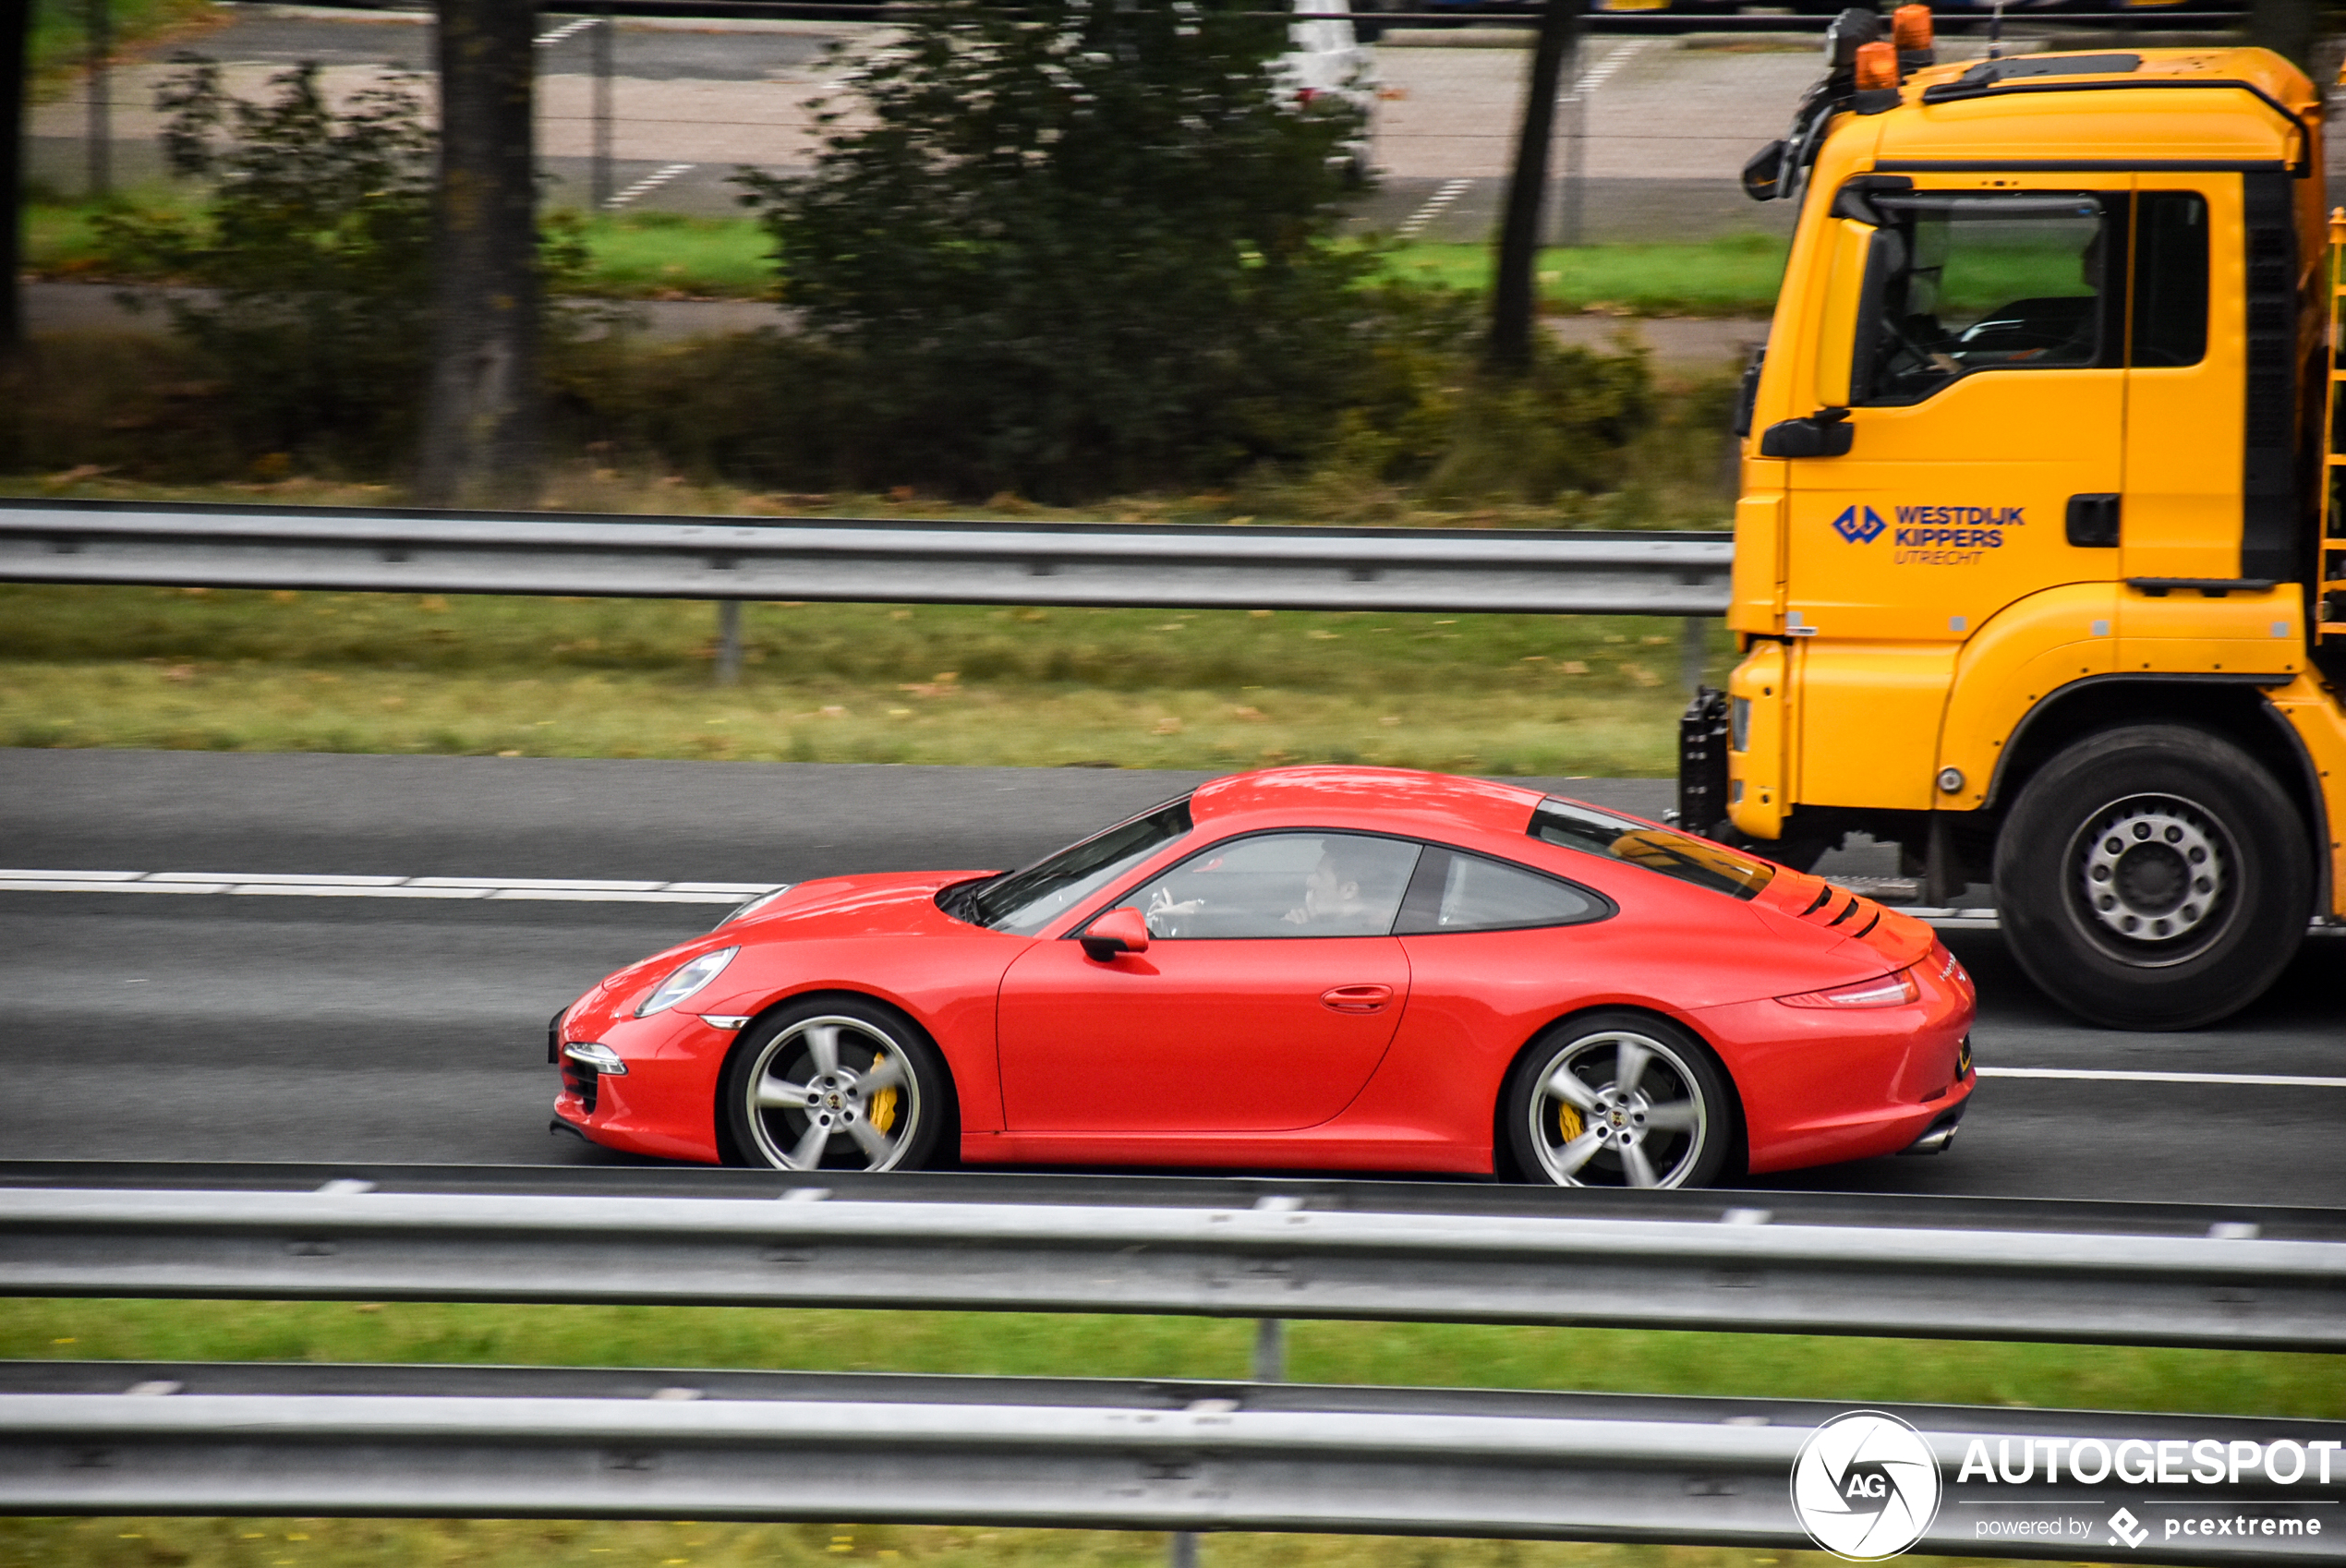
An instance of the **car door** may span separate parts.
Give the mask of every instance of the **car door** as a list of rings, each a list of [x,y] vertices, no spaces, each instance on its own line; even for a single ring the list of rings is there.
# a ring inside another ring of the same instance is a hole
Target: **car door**
[[[2010,188],[2052,176],[2023,175],[1952,188],[1968,177],[1949,175],[1950,188],[1868,189],[1844,204],[1880,222],[1837,216],[1827,226],[1832,256],[1819,342],[1809,347],[1819,403],[1847,407],[1845,448],[1789,461],[1788,626],[1826,645],[1844,640],[1956,644],[2013,599],[2050,584],[2110,578],[2114,562],[2087,541],[2114,510],[2122,477],[2126,249],[2131,205],[2124,176],[2100,176],[2098,188]]]
[[[1258,834],[1219,842],[1134,888],[1116,906],[1141,910],[1152,931],[1147,950],[1094,959],[1076,938],[1035,943],[1004,975],[998,1013],[1006,1126],[1019,1133],[1242,1133],[1300,1129],[1329,1120],[1355,1097],[1381,1061],[1409,996],[1409,964],[1391,928],[1421,850],[1415,841],[1368,835],[1312,831]]]

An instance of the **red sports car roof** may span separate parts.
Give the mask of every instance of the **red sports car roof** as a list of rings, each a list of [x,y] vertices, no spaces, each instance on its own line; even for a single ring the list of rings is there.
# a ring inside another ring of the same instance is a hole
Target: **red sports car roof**
[[[1266,769],[1212,780],[1201,786],[1190,799],[1195,822],[1264,812],[1329,810],[1372,812],[1428,825],[1446,824],[1495,833],[1523,833],[1542,793],[1522,787],[1411,770],[1376,767],[1313,766]]]

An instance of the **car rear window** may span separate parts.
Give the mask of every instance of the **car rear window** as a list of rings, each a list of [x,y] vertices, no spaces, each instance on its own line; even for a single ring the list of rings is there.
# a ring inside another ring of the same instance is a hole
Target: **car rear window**
[[[1551,843],[1639,866],[1677,880],[1747,900],[1768,885],[1777,870],[1772,864],[1704,838],[1623,818],[1577,802],[1549,797],[1535,808],[1528,831],[1531,837]]]

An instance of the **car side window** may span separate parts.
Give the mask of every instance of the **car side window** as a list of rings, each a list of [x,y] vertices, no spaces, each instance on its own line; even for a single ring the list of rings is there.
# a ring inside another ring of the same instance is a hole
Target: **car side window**
[[[1479,855],[1433,845],[1421,858],[1402,906],[1396,935],[1413,935],[1538,928],[1580,923],[1607,918],[1614,910],[1602,897],[1537,871]]]
[[[1143,884],[1121,903],[1143,912],[1154,938],[1164,940],[1299,937],[1385,935],[1391,929],[1421,849],[1416,842],[1355,834],[1300,832],[1259,835],[1216,844]]]

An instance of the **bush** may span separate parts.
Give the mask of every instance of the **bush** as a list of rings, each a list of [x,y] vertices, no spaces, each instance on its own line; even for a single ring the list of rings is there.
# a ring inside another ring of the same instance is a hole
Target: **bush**
[[[216,64],[196,59],[158,90],[158,106],[170,114],[162,141],[175,175],[215,182],[210,206],[198,217],[127,211],[96,221],[111,268],[200,287],[204,296],[166,299],[174,330],[202,354],[221,381],[221,412],[232,444],[255,456],[284,452],[307,464],[376,473],[405,465],[423,397],[429,356],[435,134],[424,122],[418,80],[405,77],[357,93],[339,115],[323,100],[315,66],[302,66],[272,78],[272,98],[256,105],[226,93]],[[585,254],[573,231],[557,231],[540,242],[541,264],[559,276],[583,269]]]
[[[787,180],[744,171],[741,180],[776,242],[784,294],[812,340],[852,363],[872,452],[888,452],[889,471],[840,474],[842,482],[912,481],[969,495],[1012,489],[1048,500],[1212,479],[1255,459],[1298,457],[1318,441],[1368,349],[1370,315],[1360,287],[1373,259],[1333,245],[1342,144],[1360,132],[1358,114],[1329,97],[1304,107],[1280,96],[1271,61],[1284,47],[1285,25],[1183,0],[1022,0],[1006,6],[949,0],[913,18],[899,41],[855,62],[856,113],[827,112],[832,129],[812,175]]]

